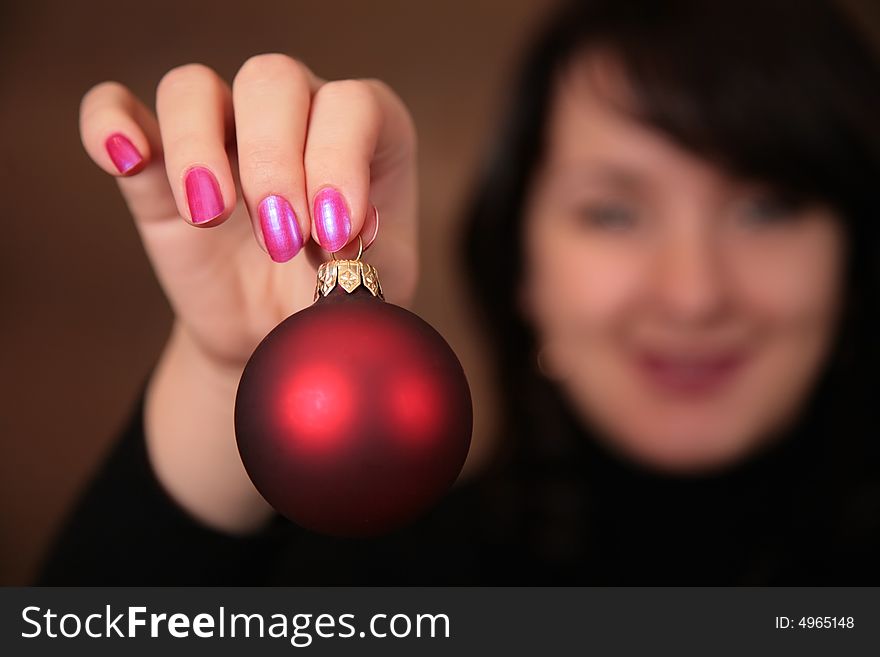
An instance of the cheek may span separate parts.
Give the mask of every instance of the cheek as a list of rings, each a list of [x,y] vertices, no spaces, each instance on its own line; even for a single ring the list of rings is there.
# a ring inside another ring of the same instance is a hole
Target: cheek
[[[792,236],[786,245],[767,252],[756,249],[737,271],[740,308],[755,332],[756,359],[748,380],[742,386],[739,411],[746,417],[753,417],[757,429],[780,425],[797,413],[824,363],[836,328],[841,300],[843,256],[839,241],[833,233],[805,232],[801,236]]]
[[[817,227],[811,230],[804,230],[802,235],[791,235],[787,243],[753,248],[744,248],[732,256],[733,283],[739,303],[745,311],[769,326],[782,330],[811,329],[818,331],[832,323],[837,311],[840,294],[843,256],[839,238],[830,227]]]
[[[598,240],[574,239],[566,232],[549,228],[533,231],[528,248],[528,278],[526,288],[530,314],[536,326],[545,339],[560,341],[587,337],[600,338],[604,334],[614,333],[621,324],[643,285],[645,264],[636,250],[610,244],[600,244]]]

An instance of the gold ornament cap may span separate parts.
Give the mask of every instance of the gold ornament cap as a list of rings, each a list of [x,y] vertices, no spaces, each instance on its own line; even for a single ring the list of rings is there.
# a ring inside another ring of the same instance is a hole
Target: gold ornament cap
[[[384,301],[384,295],[379,280],[378,273],[375,267],[361,260],[364,249],[362,240],[358,235],[359,245],[359,251],[356,259],[335,259],[335,254],[331,254],[331,259],[321,264],[318,270],[314,301],[327,296],[338,286],[346,292],[350,294],[363,285],[374,296]]]
[[[317,276],[317,282],[314,297],[315,302],[321,297],[325,297],[329,294],[338,286],[348,293],[352,293],[362,285],[374,295],[384,301],[384,295],[379,282],[378,273],[375,267],[358,259],[354,260],[347,259],[343,260],[332,259],[319,265]]]

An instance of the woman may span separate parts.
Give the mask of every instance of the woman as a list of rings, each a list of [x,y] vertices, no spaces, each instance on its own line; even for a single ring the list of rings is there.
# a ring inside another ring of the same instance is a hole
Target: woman
[[[322,250],[348,252],[375,227],[365,224],[370,201],[383,211],[382,234],[370,251],[391,301],[406,306],[416,285],[414,132],[409,115],[392,91],[377,81],[324,82],[300,63],[279,55],[256,56],[242,66],[230,91],[210,69],[192,65],[168,72],[157,91],[157,118],[119,84],[100,84],[83,99],[83,144],[99,166],[116,175],[177,318],[172,337],[118,446],[76,511],[44,568],[42,583],[335,583],[854,584],[876,582],[880,484],[869,378],[877,363],[874,189],[880,170],[878,63],[843,11],[829,2],[646,3],[597,0],[564,7],[529,51],[496,149],[474,200],[464,252],[478,307],[491,334],[504,413],[499,452],[488,471],[457,486],[445,501],[413,526],[382,539],[353,541],[315,536],[275,517],[247,480],[235,450],[231,414],[237,377],[257,341],[282,318],[308,304]],[[253,247],[245,214],[268,257]],[[236,164],[244,206],[236,208]]]

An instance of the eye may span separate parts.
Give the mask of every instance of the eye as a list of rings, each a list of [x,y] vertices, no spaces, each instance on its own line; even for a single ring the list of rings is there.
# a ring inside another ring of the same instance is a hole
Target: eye
[[[739,214],[745,222],[751,225],[767,225],[790,222],[798,219],[803,208],[803,203],[797,199],[780,193],[765,192],[755,194],[745,198],[739,207]]]
[[[630,204],[615,202],[595,202],[583,206],[578,210],[578,214],[584,224],[593,227],[612,230],[623,230],[633,227],[636,223],[638,216],[636,209]]]

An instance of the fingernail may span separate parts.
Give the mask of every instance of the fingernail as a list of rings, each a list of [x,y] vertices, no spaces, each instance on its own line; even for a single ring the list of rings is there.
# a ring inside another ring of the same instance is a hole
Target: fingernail
[[[295,214],[289,202],[281,196],[271,195],[266,197],[259,203],[258,210],[261,229],[267,250],[271,258],[276,262],[286,262],[296,255],[302,246],[303,241]]]
[[[224,209],[224,205],[218,182],[209,169],[198,166],[190,169],[185,176],[185,184],[187,200],[192,222],[196,224],[207,222],[221,215]]]
[[[314,215],[316,223],[316,230],[319,242],[324,249],[332,253],[338,250],[347,243],[350,235],[351,225],[349,213],[344,198],[334,187],[325,187],[316,194],[314,201]]]
[[[112,161],[120,173],[124,174],[130,172],[143,162],[143,158],[138,150],[127,137],[120,133],[114,133],[107,138],[105,142],[105,147]]]

